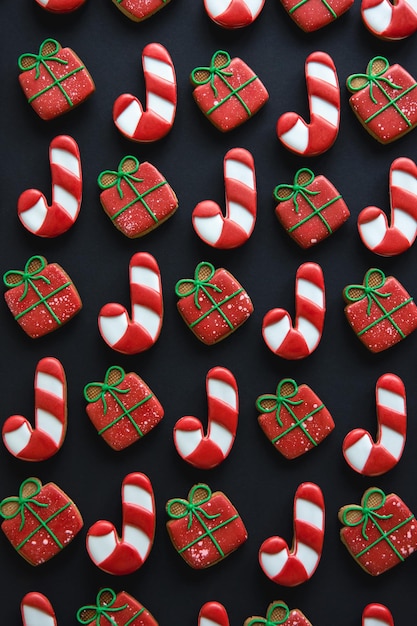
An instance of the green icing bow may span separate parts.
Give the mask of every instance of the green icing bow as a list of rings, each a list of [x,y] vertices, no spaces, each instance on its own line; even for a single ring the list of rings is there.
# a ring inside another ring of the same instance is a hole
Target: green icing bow
[[[119,607],[114,607],[114,604],[117,598],[116,593],[110,588],[103,588],[98,592],[95,605],[85,605],[78,610],[76,616],[77,620],[80,624],[87,625],[95,622],[96,626],[101,626],[101,617],[105,618],[111,626],[118,626],[118,622],[112,619],[111,613],[114,613],[125,610],[129,604],[125,604]],[[124,624],[124,626],[128,626],[145,610],[143,608],[139,611]],[[84,612],[93,613],[90,617],[86,617],[82,615]],[[109,601],[105,602],[104,595],[110,595]]]

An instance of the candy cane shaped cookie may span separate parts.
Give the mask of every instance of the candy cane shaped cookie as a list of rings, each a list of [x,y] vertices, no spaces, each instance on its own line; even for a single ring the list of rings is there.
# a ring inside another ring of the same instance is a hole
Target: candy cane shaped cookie
[[[417,165],[410,159],[401,157],[393,161],[390,168],[390,191],[391,223],[389,227],[386,214],[380,209],[373,205],[362,210],[358,217],[358,228],[361,239],[368,249],[382,256],[392,256],[400,254],[410,248],[414,242],[417,234]]]
[[[229,626],[229,620],[227,611],[223,605],[215,601],[211,601],[206,603],[201,607],[198,618],[198,626]]]
[[[245,243],[249,238],[255,225],[257,208],[257,197],[254,160],[250,152],[242,148],[234,148],[227,152],[224,159],[224,173],[226,204],[226,217],[223,216],[220,206],[212,200],[206,200],[198,203],[192,214],[192,221],[194,229],[198,235],[204,242],[213,247],[223,249],[235,248]]]
[[[113,119],[116,126],[123,135],[136,142],[151,142],[159,140],[169,132],[174,122],[177,102],[177,92],[175,70],[170,54],[161,44],[151,43],[144,47],[142,54],[142,63],[146,88],[146,110],[144,111],[141,102],[134,96],[130,94],[123,94],[116,99],[113,109]]]
[[[264,572],[270,579],[278,584],[290,587],[298,585],[311,578],[319,563],[321,556],[324,537],[325,521],[325,508],[323,495],[319,486],[313,483],[302,483],[297,489],[294,500],[294,537],[292,547],[289,551],[286,541],[278,536],[271,537],[262,543],[259,552],[259,562]]]
[[[36,0],[37,4],[44,9],[53,13],[66,13],[74,11],[84,4],[85,0]]]
[[[23,192],[19,197],[17,210],[19,219],[25,228],[30,232],[41,237],[51,238],[65,233],[75,222],[79,214],[82,197],[82,176],[80,155],[78,146],[75,140],[69,136],[61,135],[56,137],[50,142],[49,155],[52,183],[52,202],[49,206],[43,193],[36,189],[30,189]]]
[[[23,598],[21,602],[21,613],[23,626],[57,626],[56,616],[53,608],[47,597],[38,592],[28,592]]]
[[[87,534],[86,545],[89,556],[96,566],[109,574],[118,575],[124,575],[132,573],[141,567],[147,558],[152,548],[155,530],[155,505],[152,485],[148,477],[142,473],[136,472],[127,475],[124,479],[122,485],[122,505],[123,517],[122,538],[119,537],[113,524],[109,521],[101,520],[92,525]]]
[[[107,344],[116,351],[126,354],[135,354],[149,349],[157,340],[161,331],[163,315],[162,285],[159,267],[154,257],[147,253],[139,252],[132,256],[129,266],[129,275],[132,312],[131,319],[124,305],[117,303],[109,303],[103,306],[99,314],[98,320],[99,330],[102,337]]]
[[[332,146],[338,134],[340,117],[340,92],[336,68],[332,59],[327,53],[317,51],[309,55],[306,60],[305,67],[306,83],[308,95],[310,115],[310,121],[308,125],[301,116],[293,112],[287,112],[280,116],[277,123],[277,133],[278,137],[285,147],[299,155],[314,156],[324,153]]]
[[[34,383],[35,395],[35,428],[33,428],[27,419],[20,415],[10,416],[5,422],[2,429],[3,441],[7,449],[13,456],[26,461],[41,461],[50,458],[61,448],[65,437],[67,426],[67,393],[65,371],[60,361],[52,357],[40,359],[36,367]]]
[[[394,622],[393,617],[389,609],[385,606],[381,604],[373,603],[366,606],[363,611],[362,618],[362,626],[394,626]]]
[[[389,0],[362,0],[361,7],[361,14],[363,22],[370,32],[376,36],[386,40],[397,40],[405,38],[411,35],[417,31],[417,4],[415,0],[398,0],[394,3]]]
[[[236,381],[233,375],[228,369],[221,367],[214,367],[208,373],[206,379],[206,386],[208,405],[208,424],[207,435],[204,435],[203,426],[198,418],[191,416],[185,416],[178,420],[174,428],[174,443],[178,453],[186,461],[192,465],[201,469],[208,469],[218,466],[228,455],[233,445],[237,429],[239,408],[238,389]]]
[[[376,406],[378,426],[378,433],[376,442],[374,442],[369,432],[361,428],[353,430],[346,435],[342,447],[345,459],[351,468],[361,474],[368,476],[377,476],[387,472],[395,466],[401,458],[405,444],[407,425],[406,394],[403,382],[398,376],[389,373],[381,376],[376,383]]]
[[[247,26],[253,23],[260,13],[266,0],[204,0],[204,7],[209,17],[217,24],[225,28],[233,29]]]
[[[265,342],[269,349],[277,355],[290,360],[305,358],[317,348],[322,335],[325,313],[325,290],[323,274],[320,265],[309,262],[299,266],[296,275],[295,303],[296,307],[295,324],[294,328],[290,315],[286,310],[279,308],[270,310],[263,319],[262,334]]]

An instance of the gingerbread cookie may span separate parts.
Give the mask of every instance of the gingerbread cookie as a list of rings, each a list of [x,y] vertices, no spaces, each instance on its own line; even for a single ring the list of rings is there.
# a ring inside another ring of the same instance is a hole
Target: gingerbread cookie
[[[177,305],[178,310],[185,322],[197,337],[204,343],[208,345],[214,344],[228,336],[245,322],[253,312],[253,305],[246,291],[228,271],[222,268],[216,270],[210,262],[202,262],[197,265],[193,279],[182,279],[177,282],[175,289],[176,294],[179,298]]]
[[[142,604],[125,591],[117,593],[112,588],[102,588],[97,595],[95,604],[82,606],[77,612],[76,617],[78,622],[83,625],[104,626],[108,625],[115,626],[158,626],[158,624],[152,615]]]
[[[381,604],[373,603],[366,606],[363,611],[362,618],[362,626],[394,626],[394,622],[393,617],[389,609],[385,606]]]
[[[142,21],[150,17],[163,8],[171,1],[169,0],[112,0],[119,10],[130,19],[136,22]]]
[[[392,493],[387,495],[379,488],[373,487],[366,490],[359,505],[354,504],[342,507],[339,512],[339,519],[343,525],[340,534],[341,539],[351,555],[366,572],[374,576],[379,575],[402,562],[417,549],[417,523],[415,517],[407,506],[397,495]]]
[[[71,542],[82,528],[83,522],[81,515],[73,501],[55,484],[50,482],[43,485],[38,478],[28,478],[22,482],[19,491],[19,495],[5,498],[0,504],[0,516],[4,519],[0,527],[10,542],[20,555],[34,566],[44,563],[57,554]]]
[[[245,620],[244,626],[267,626],[271,625],[294,626],[312,626],[311,623],[299,609],[294,609],[290,610],[286,603],[279,601],[273,601],[268,607],[266,615],[266,618],[254,616]]]
[[[44,9],[53,13],[68,13],[74,11],[84,4],[85,0],[36,0],[37,4]]]
[[[230,626],[228,614],[224,606],[217,602],[214,601],[205,603],[201,608],[198,617],[198,626]]]
[[[47,597],[38,592],[28,592],[23,598],[21,602],[21,613],[23,626],[57,626],[56,616],[53,608]]]
[[[350,9],[353,4],[353,0],[281,0],[283,6],[287,12],[297,25],[305,32],[313,32],[333,22]]]
[[[253,23],[260,13],[266,0],[220,0],[204,0],[204,6],[207,14],[216,24],[225,28],[232,29],[244,27]]]
[[[403,39],[413,34],[417,31],[417,6],[408,0],[397,0],[394,4],[387,0],[362,0],[361,5],[361,14],[363,22],[370,32],[374,35],[384,40],[392,41]]]
[[[247,538],[247,531],[237,511],[225,494],[219,491],[212,493],[211,489],[205,484],[197,484],[189,491],[188,500],[177,498],[168,501],[166,509],[170,519],[167,523],[167,530],[173,544],[177,551],[190,566],[195,569],[202,569],[214,565],[225,558],[243,544]]]
[[[48,263],[44,257],[36,255],[28,259],[23,271],[19,270],[9,270],[3,276],[3,280],[8,290],[4,295],[6,303],[17,322],[30,337],[37,338],[56,330],[66,323],[80,311],[82,307],[81,299],[73,283],[62,267],[55,263]]]
[[[216,128],[224,132],[229,131],[245,122],[250,118],[267,102],[269,95],[265,87],[255,73],[239,58],[231,58],[228,52],[218,50],[212,57],[210,67],[196,67],[191,74],[191,81],[194,86],[193,97],[200,109]]]

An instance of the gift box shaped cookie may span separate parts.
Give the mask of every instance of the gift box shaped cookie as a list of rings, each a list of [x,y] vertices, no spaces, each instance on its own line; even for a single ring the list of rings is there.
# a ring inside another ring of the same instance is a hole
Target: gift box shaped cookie
[[[224,132],[232,130],[252,117],[267,101],[269,97],[267,90],[258,77],[240,58],[231,58],[228,52],[218,50],[213,56],[209,67],[196,67],[191,74],[191,81],[194,86],[193,97],[199,107],[209,120],[220,130]]]
[[[339,510],[339,519],[344,526],[340,532],[341,539],[350,553],[364,570],[370,574],[376,576],[388,570],[403,561],[417,549],[417,524],[414,515],[402,500],[395,494],[385,494],[381,489],[373,487],[365,491],[360,505],[348,505]]]
[[[275,601],[268,606],[266,618],[254,616],[245,620],[244,626],[261,626],[272,625],[276,626],[280,625],[285,626],[311,626],[311,623],[299,609],[294,609],[290,610],[286,603],[279,601]]]
[[[379,269],[372,268],[366,272],[363,285],[348,285],[344,291],[344,299],[348,304],[345,308],[345,314],[350,325],[364,345],[372,352],[376,353],[391,347],[403,339],[417,328],[417,308],[412,298],[400,283],[392,276],[387,276]]]
[[[275,395],[265,394],[257,398],[256,407],[261,413],[258,418],[258,422],[264,433],[279,452],[288,459],[294,459],[315,447],[333,431],[335,425],[331,415],[325,406],[309,386],[303,384],[298,386],[295,380],[287,378],[281,380],[278,384]]]
[[[348,10],[353,5],[353,0],[281,0],[282,5],[293,20],[304,32],[313,32],[331,23]]]
[[[84,625],[105,626],[159,626],[154,618],[145,607],[128,593],[124,591],[117,593],[111,588],[103,588],[98,592],[95,605],[85,605],[78,610],[76,616],[79,623]]]
[[[302,168],[295,173],[293,184],[279,184],[274,191],[274,196],[278,203],[275,212],[278,219],[290,236],[297,242],[299,246],[306,249],[318,243],[332,234],[348,219],[350,212],[341,195],[327,178],[321,175],[317,176],[308,168]]]
[[[153,429],[162,419],[164,415],[163,407],[147,385],[138,375],[132,372],[127,374],[120,366],[112,366],[107,371],[103,382],[95,382],[87,384],[84,389],[84,397],[88,403],[86,411],[90,419],[103,439],[115,450],[122,450],[141,438]]]
[[[81,299],[73,283],[62,267],[55,263],[48,264],[44,257],[36,255],[28,260],[23,271],[19,270],[9,270],[3,275],[3,280],[8,290],[4,295],[7,304],[17,322],[30,337],[35,338],[45,335],[61,327],[82,309]]]
[[[212,264],[207,262],[201,262],[196,267],[194,279],[182,279],[176,283],[175,294],[180,298],[177,304],[178,309],[185,322],[198,338],[206,344],[211,345],[225,338],[245,322],[253,311],[253,305],[246,291],[228,271],[222,268],[216,270]]]
[[[3,519],[1,528],[8,539],[22,557],[35,566],[45,562],[57,554],[71,542],[84,525],[80,512],[70,498],[54,483],[46,483],[43,487],[40,480],[36,478],[27,478],[20,486],[19,495],[5,498],[0,504],[0,515]]]
[[[178,201],[174,192],[166,180],[154,166],[147,162],[140,163],[135,156],[126,156],[120,162],[117,171],[106,170],[99,175],[98,184],[101,189],[100,200],[104,210],[118,229],[129,238],[136,238],[144,235],[158,226],[170,217],[176,210],[178,206]]]
[[[18,58],[18,65],[21,72],[19,76],[19,82],[29,103],[39,116],[46,121],[59,116],[69,111],[87,99],[95,90],[95,85],[89,73],[77,55],[69,48],[64,48],[54,39],[46,39],[40,46],[38,54],[24,53]]]
[[[417,84],[415,80],[402,66],[395,64],[391,66],[386,58],[377,56],[373,58],[369,63],[365,74],[353,74],[347,78],[347,87],[353,94],[349,100],[351,108],[362,124],[371,135],[381,143],[387,143],[397,139],[414,128],[417,123]]]
[[[247,538],[247,531],[237,511],[225,494],[219,491],[212,493],[211,489],[205,484],[197,484],[190,491],[187,500],[177,498],[167,501],[167,512],[170,519],[167,523],[167,528],[171,541],[178,552],[193,569],[203,569],[215,564],[222,560],[243,544]]]
[[[113,0],[114,4],[130,19],[137,22],[143,21],[167,5],[170,0]]]

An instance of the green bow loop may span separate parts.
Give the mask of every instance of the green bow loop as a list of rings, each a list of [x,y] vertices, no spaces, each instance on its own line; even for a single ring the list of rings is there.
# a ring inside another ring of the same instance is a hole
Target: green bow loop
[[[16,270],[8,270],[3,276],[3,283],[9,288],[17,287],[23,285],[24,285],[24,290],[21,297],[18,299],[21,301],[26,297],[29,285],[32,285],[32,280],[43,280],[46,284],[50,285],[50,280],[40,273],[46,268],[46,262],[43,257],[35,255],[30,258],[26,263],[24,271]],[[37,268],[30,270],[30,266],[35,262],[37,262]],[[9,277],[13,277],[12,281]]]
[[[200,262],[195,269],[194,279],[182,279],[178,281],[175,288],[175,292],[178,297],[186,297],[194,294],[194,301],[196,308],[201,309],[201,306],[198,302],[200,290],[208,296],[208,288],[219,293],[223,291],[216,285],[209,282],[214,277],[215,269],[211,263],[207,262]],[[207,277],[202,280],[199,278],[202,268],[208,268],[209,273]],[[190,287],[184,290],[180,288],[184,285],[186,286],[191,285]]]
[[[110,170],[106,170],[100,173],[97,180],[99,187],[104,190],[114,187],[116,185],[120,198],[123,198],[123,192],[120,184],[124,181],[128,183],[130,181],[134,183],[139,183],[143,182],[143,179],[133,176],[138,170],[140,166],[139,160],[134,156],[128,155],[123,158],[119,163],[117,171]],[[127,160],[134,162],[133,168],[125,172],[124,167]],[[102,182],[106,179],[104,178],[112,176],[111,182]]]
[[[276,186],[273,193],[275,198],[278,202],[281,202],[292,199],[294,204],[296,213],[299,211],[298,196],[300,195],[311,205],[308,195],[316,195],[320,193],[319,191],[313,191],[306,188],[314,181],[315,177],[314,173],[309,168],[302,168],[295,173],[293,184],[280,184]],[[290,191],[289,195],[281,198],[279,194],[281,190]],[[300,176],[308,175],[307,180],[302,183],[298,183]]]
[[[231,58],[228,52],[219,50],[212,56],[211,62],[209,67],[198,67],[193,70],[191,74],[191,79],[194,85],[203,85],[209,83],[216,98],[218,96],[218,92],[214,82],[216,76],[223,80],[225,76],[232,76],[233,73],[224,70],[231,64]],[[219,62],[217,57],[224,56],[226,60]],[[207,74],[204,78],[196,76],[200,73]]]
[[[93,623],[95,621],[96,625],[100,626],[101,616],[105,617],[112,626],[117,626],[117,622],[112,619],[110,613],[121,611],[127,608],[127,604],[117,607],[113,606],[116,600],[116,593],[111,588],[103,588],[98,593],[96,599],[96,605],[86,605],[81,607],[77,612],[76,617],[79,623],[86,625]],[[104,594],[109,594],[112,598],[106,603],[102,603],[102,597]],[[83,617],[81,613],[93,611],[95,613],[90,617]]]
[[[127,394],[131,389],[119,389],[118,387],[125,379],[125,371],[119,366],[112,366],[107,370],[103,383],[98,382],[88,383],[84,388],[84,397],[87,402],[92,403],[101,400],[103,404],[103,412],[105,416],[108,408],[105,395],[108,391],[114,398],[116,394]],[[119,374],[118,378],[110,383],[109,380],[114,377],[115,372]],[[92,389],[94,396],[89,393]]]
[[[390,514],[385,515],[376,512],[383,507],[386,501],[386,495],[380,488],[373,488],[367,491],[365,498],[364,496],[362,505],[352,505],[345,508],[342,515],[342,521],[344,525],[353,527],[362,525],[362,536],[367,542],[368,538],[366,530],[368,522],[374,523],[379,519],[389,519],[394,515]],[[370,498],[376,495],[381,496],[381,501],[378,505],[370,506],[368,505]],[[347,520],[350,513],[359,513],[358,519],[353,521]]]
[[[286,622],[290,615],[290,611],[287,605],[283,602],[274,602],[269,608],[267,612],[266,618],[256,617],[249,621],[247,626],[254,626],[260,624],[264,626],[277,626]],[[275,621],[272,617],[274,613],[278,609],[284,609],[284,617],[276,620]]]
[[[200,506],[210,501],[212,494],[212,492],[208,485],[202,484],[196,484],[191,490],[189,494],[189,500],[178,498],[170,500],[167,505],[167,514],[173,519],[178,520],[188,516],[188,522],[187,529],[191,528],[193,521],[193,515],[199,513],[207,519],[214,519],[219,517],[220,513],[211,515]],[[207,495],[201,499],[199,498],[198,502],[194,502],[195,494],[197,490],[203,490]],[[179,506],[180,505],[182,509],[181,512],[177,512],[173,511],[173,507]]]
[[[344,295],[348,301],[353,303],[358,302],[365,298],[368,300],[367,314],[369,317],[372,304],[372,302],[378,303],[378,298],[386,298],[391,296],[391,293],[380,293],[378,290],[385,285],[386,277],[383,271],[372,267],[365,275],[364,284],[358,285],[350,285],[345,288]],[[356,290],[360,292],[356,296],[349,295],[349,291],[356,291]],[[370,286],[371,275],[374,283],[377,276],[378,282],[372,286]]]
[[[21,521],[19,531],[21,531],[25,523],[25,508],[27,508],[30,503],[39,507],[48,507],[48,503],[40,503],[33,498],[40,493],[42,485],[38,479],[34,478],[28,478],[21,483],[18,496],[7,497],[0,502],[0,516],[7,520],[12,519],[19,515],[21,516]],[[16,509],[10,514],[3,512],[3,508],[10,504],[17,505]],[[24,495],[25,487],[30,484],[34,485],[34,489],[28,497]]]
[[[389,62],[385,57],[377,56],[370,61],[367,67],[367,72],[363,74],[363,73],[354,74],[348,77],[347,84],[348,89],[352,92],[356,92],[361,91],[364,87],[369,86],[370,92],[370,97],[373,103],[377,105],[377,100],[373,93],[374,86],[381,88],[381,83],[385,83],[390,87],[394,89],[403,89],[400,85],[395,84],[383,75],[389,68]],[[380,71],[373,72],[372,68],[375,63],[381,63],[384,65]],[[365,81],[365,83],[361,82],[360,86],[352,84],[355,79],[361,79]]]
[[[28,71],[34,69],[36,70],[35,75],[35,79],[38,79],[40,75],[40,69],[41,65],[46,66],[47,61],[54,61],[66,65],[69,63],[65,59],[61,59],[55,56],[60,50],[60,44],[55,39],[49,38],[44,40],[40,46],[38,54],[28,53],[21,54],[18,60],[18,66],[21,71]],[[44,47],[52,45],[53,47],[49,53],[43,53]],[[30,63],[24,62],[25,59],[30,61]]]
[[[281,380],[278,384],[276,392],[276,395],[272,395],[266,394],[257,398],[256,405],[259,410],[264,413],[276,413],[276,420],[279,426],[283,426],[280,416],[281,407],[284,407],[291,415],[292,413],[291,406],[299,405],[303,403],[302,399],[297,401],[292,399],[298,394],[298,386],[295,380],[287,378]],[[284,386],[289,384],[293,387],[293,391],[286,395],[282,395],[281,391]],[[270,401],[273,403],[270,407],[266,408],[262,406],[262,401]]]

